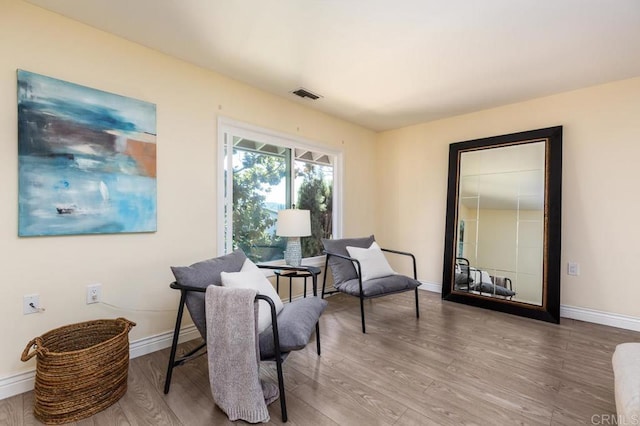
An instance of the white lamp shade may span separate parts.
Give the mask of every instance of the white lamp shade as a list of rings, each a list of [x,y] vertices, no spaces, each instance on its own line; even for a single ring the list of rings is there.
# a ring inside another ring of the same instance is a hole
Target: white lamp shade
[[[290,209],[286,209],[278,211],[278,216],[276,233],[278,236],[289,237],[302,237],[311,235],[310,218],[310,210]]]

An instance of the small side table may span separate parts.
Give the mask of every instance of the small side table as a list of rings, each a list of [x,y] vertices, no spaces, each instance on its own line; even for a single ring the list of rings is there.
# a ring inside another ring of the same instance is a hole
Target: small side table
[[[307,289],[307,278],[311,277],[315,277],[318,275],[308,270],[304,271],[298,270],[286,270],[280,269],[278,270],[274,270],[274,274],[276,275],[276,290],[279,294],[279,287],[280,277],[287,278],[289,279],[289,302],[293,301],[292,300],[292,284],[293,278],[304,278],[304,284],[303,297],[307,298],[306,297]],[[315,268],[313,267],[307,267],[310,268]]]
[[[258,268],[273,270],[276,277],[276,291],[279,291],[279,280],[280,276],[285,277],[289,277],[290,291],[290,302],[291,300],[291,287],[293,278],[305,278],[305,298],[306,296],[306,278],[312,277],[313,291],[313,295],[317,297],[317,279],[321,272],[319,267],[303,265],[298,267],[295,267],[286,265],[280,266],[264,264],[258,264]]]

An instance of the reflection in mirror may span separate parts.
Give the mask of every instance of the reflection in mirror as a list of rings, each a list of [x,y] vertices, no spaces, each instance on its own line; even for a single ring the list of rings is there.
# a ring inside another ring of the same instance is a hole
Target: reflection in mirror
[[[543,276],[545,157],[545,141],[527,143],[482,150],[467,151],[460,154],[456,270],[458,277],[455,290],[542,306]]]
[[[553,127],[455,143],[450,145],[447,207],[442,294],[443,299],[553,322],[559,322],[560,297],[562,144],[562,126]]]

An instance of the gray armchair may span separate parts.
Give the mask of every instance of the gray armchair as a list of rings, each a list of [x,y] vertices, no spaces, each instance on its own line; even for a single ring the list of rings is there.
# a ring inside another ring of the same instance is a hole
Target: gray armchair
[[[317,354],[320,355],[319,317],[327,306],[327,302],[316,296],[317,290],[314,285],[314,296],[298,299],[285,305],[277,315],[274,304],[270,298],[259,294],[256,298],[267,301],[272,317],[272,325],[260,333],[258,342],[261,361],[272,361],[276,362],[283,422],[287,421],[284,385],[281,365],[289,352],[302,349],[307,345],[314,330],[316,331]],[[207,344],[204,343],[176,360],[177,347],[184,307],[186,305],[194,324],[206,342],[205,292],[208,285],[222,285],[221,272],[239,272],[247,258],[242,250],[237,250],[230,254],[196,263],[190,266],[171,268],[176,279],[169,287],[180,290],[181,294],[165,381],[164,394],[169,392],[174,367],[181,365],[191,359],[202,354]],[[279,266],[279,270],[306,270],[304,266],[299,268]],[[274,267],[257,265],[262,268],[276,269]]]
[[[363,238],[335,239],[322,239],[326,256],[325,267],[322,289],[322,299],[327,294],[339,292],[358,297],[360,301],[362,332],[366,332],[365,323],[364,300],[409,291],[415,291],[416,317],[419,318],[419,305],[418,288],[421,284],[417,279],[416,259],[411,253],[381,248],[382,252],[411,257],[413,264],[413,278],[398,274],[393,274],[367,280],[363,280],[362,266],[360,261],[350,256],[346,247],[369,248],[375,240],[373,235]],[[329,269],[332,275],[335,291],[326,291],[326,279]]]

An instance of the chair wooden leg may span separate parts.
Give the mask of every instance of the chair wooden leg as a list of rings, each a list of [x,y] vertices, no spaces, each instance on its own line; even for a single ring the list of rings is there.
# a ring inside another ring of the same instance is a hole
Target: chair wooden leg
[[[420,317],[419,310],[419,305],[418,292],[419,292],[418,288],[415,288],[415,292],[416,310],[416,317],[418,318]]]
[[[364,304],[364,300],[361,296],[360,299],[360,307],[361,313],[362,331],[364,333],[366,333],[365,327],[365,323]]]
[[[180,329],[184,308],[186,297],[186,291],[181,290],[181,295],[179,305],[173,337],[172,341],[172,345],[165,380],[164,390],[164,394],[168,394],[170,387],[171,380],[172,376],[172,371],[175,365],[175,360]]]

